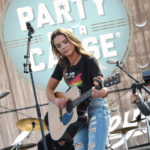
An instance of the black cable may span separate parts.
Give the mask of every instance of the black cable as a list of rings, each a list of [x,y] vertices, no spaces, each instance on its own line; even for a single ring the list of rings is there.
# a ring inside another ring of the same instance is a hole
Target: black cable
[[[0,112],[0,116],[2,114],[10,113],[11,112],[15,112],[24,116],[32,118],[32,117],[22,113],[18,112],[19,111],[27,109],[36,108],[36,106],[31,106],[23,108],[15,109],[11,109],[0,105],[0,107],[5,109],[9,111]],[[41,104],[38,106],[46,106],[50,103],[46,103],[45,104]]]
[[[110,104],[108,105],[110,106],[120,99],[120,98],[126,94],[128,94],[126,93],[130,91],[129,90],[127,91],[123,94],[120,96]]]

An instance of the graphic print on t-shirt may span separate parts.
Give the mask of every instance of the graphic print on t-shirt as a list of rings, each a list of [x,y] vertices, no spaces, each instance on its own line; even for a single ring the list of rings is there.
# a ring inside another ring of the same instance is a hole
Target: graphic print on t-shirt
[[[75,78],[70,81],[69,80],[69,84],[68,82],[69,86],[72,86],[70,87],[74,86],[78,86],[78,87],[82,85],[82,78],[81,80],[82,73],[80,73],[74,77]]]

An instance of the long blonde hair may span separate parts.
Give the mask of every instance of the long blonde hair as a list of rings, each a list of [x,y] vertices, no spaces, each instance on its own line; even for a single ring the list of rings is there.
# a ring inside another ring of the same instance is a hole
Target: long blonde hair
[[[76,37],[75,37],[73,33],[67,29],[61,28],[57,28],[59,29],[54,30],[51,36],[51,41],[52,51],[53,53],[57,58],[60,64],[65,65],[67,64],[67,57],[63,56],[57,49],[54,43],[54,40],[56,36],[60,35],[64,35],[68,40],[70,42],[75,46],[76,51],[80,54],[90,55],[89,54],[89,53],[85,51],[83,47],[82,48],[82,44],[80,40]]]

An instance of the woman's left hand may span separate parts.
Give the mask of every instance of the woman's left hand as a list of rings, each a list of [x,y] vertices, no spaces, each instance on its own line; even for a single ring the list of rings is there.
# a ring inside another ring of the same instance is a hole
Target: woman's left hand
[[[92,93],[92,98],[96,98],[101,97],[103,98],[107,96],[107,88],[105,87],[99,90],[94,87],[92,87],[92,91],[91,95]]]
[[[94,78],[93,81],[94,87],[92,87],[92,94],[91,92],[92,98],[96,98],[101,97],[103,98],[107,96],[108,92],[107,93],[107,89],[108,88],[104,87],[100,89],[95,88],[98,86],[99,82],[96,80],[100,80],[103,81],[103,77],[102,76],[98,76]]]

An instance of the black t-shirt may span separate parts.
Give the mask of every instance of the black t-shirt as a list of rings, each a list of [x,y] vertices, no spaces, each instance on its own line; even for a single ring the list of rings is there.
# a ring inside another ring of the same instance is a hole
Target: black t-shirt
[[[96,58],[92,56],[88,56],[86,57],[87,59],[87,64],[84,63],[84,60],[83,55],[80,60],[77,64],[73,66],[68,62],[67,71],[65,73],[65,80],[69,87],[77,86],[81,91],[82,95],[84,93],[82,92],[84,87],[83,82],[83,78],[84,78],[83,76],[84,68],[86,67],[86,68],[88,67],[89,72],[88,76],[89,78],[87,79],[91,82],[90,87],[91,88],[93,84],[93,78],[99,75],[102,75],[99,65],[99,64]],[[61,80],[63,76],[64,68],[58,63],[56,66],[56,67],[52,75],[52,77],[60,81]],[[87,74],[84,75],[85,76],[87,76]],[[84,66],[87,65],[88,65],[88,66]]]

